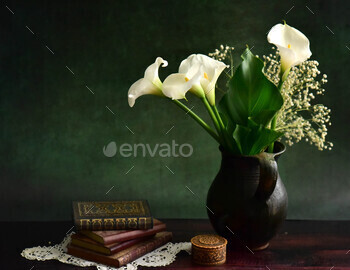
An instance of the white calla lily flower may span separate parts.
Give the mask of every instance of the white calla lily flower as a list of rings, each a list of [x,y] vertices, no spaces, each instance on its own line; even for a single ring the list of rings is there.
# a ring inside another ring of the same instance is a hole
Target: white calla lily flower
[[[175,99],[186,99],[185,94],[190,91],[199,97],[205,97],[204,91],[200,84],[200,80],[203,73],[202,68],[198,65],[193,65],[188,71],[187,73],[175,73],[170,75],[164,80],[163,87],[163,91],[164,95],[170,98]]]
[[[163,87],[163,93],[167,96],[173,99],[180,99],[185,98],[185,94],[189,91],[201,98],[206,97],[211,105],[215,105],[215,86],[218,78],[227,65],[221,62],[201,54],[193,54],[181,62],[179,69],[179,73],[173,74],[164,80]]]
[[[157,57],[154,63],[149,66],[144,73],[144,77],[135,82],[129,89],[128,94],[128,102],[130,107],[133,107],[137,98],[143,95],[147,95],[149,94],[153,95],[164,96],[162,89],[162,83],[159,78],[158,71],[160,66],[165,67],[169,64],[167,61],[160,57]]]
[[[281,61],[281,70],[282,74],[288,70],[292,67],[301,63],[307,60],[312,54],[310,50],[310,43],[307,37],[303,33],[296,29],[286,24],[276,24],[269,32],[267,38],[268,42],[276,45],[280,53]]]

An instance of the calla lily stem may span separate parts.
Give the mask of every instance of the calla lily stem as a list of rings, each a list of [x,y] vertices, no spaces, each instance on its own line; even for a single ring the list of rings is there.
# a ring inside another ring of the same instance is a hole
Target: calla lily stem
[[[202,119],[189,108],[184,104],[178,100],[175,100],[175,99],[171,101],[174,103],[188,114],[200,125],[216,140],[219,144],[221,144],[221,140],[220,138],[210,126]]]
[[[218,119],[217,118],[214,112],[207,99],[205,98],[207,97],[205,97],[201,98],[201,99],[205,106],[212,120],[217,131],[219,135],[221,134],[221,130]]]
[[[216,116],[216,117],[218,120],[219,124],[222,130],[223,128],[224,130],[224,124],[218,111],[216,106],[214,104],[212,107]]]
[[[275,130],[276,129],[277,119],[277,115],[275,115],[272,120],[271,123],[271,130]],[[281,74],[282,75],[278,85],[278,90],[281,91],[284,81],[287,78]],[[268,148],[268,152],[271,153],[273,153],[274,149],[274,142],[272,142]]]
[[[233,153],[233,149],[234,149],[232,144],[232,140],[230,140],[230,136],[229,135],[226,131],[226,129],[221,117],[218,111],[216,106],[214,105],[213,104],[213,109],[216,116],[219,121],[220,126],[221,130],[221,135],[225,143],[224,147],[232,151]]]

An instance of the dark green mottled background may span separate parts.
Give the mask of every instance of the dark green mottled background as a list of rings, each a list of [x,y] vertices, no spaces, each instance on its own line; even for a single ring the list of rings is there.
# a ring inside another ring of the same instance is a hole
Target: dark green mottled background
[[[206,218],[205,200],[207,190],[219,167],[220,155],[215,142],[196,124],[174,105],[155,97],[141,97],[132,110],[127,105],[127,92],[130,85],[142,76],[144,69],[160,55],[169,61],[169,67],[161,71],[161,78],[176,70],[180,61],[193,52],[209,53],[222,43],[236,46],[236,59],[248,43],[257,55],[268,54],[271,46],[266,42],[266,31],[283,19],[306,34],[310,39],[313,58],[320,62],[320,70],[328,74],[327,95],[320,100],[333,109],[333,124],[328,137],[335,145],[334,150],[321,152],[303,143],[289,149],[280,160],[280,172],[289,193],[289,219],[350,219],[349,142],[350,130],[349,126],[350,106],[349,76],[350,52],[349,1],[105,1],[9,1],[0,3],[0,64],[1,188],[0,192],[1,220],[65,220],[71,218],[71,200],[148,199],[156,217]],[[194,152],[191,158],[105,157],[101,149],[112,140],[121,143],[168,143],[172,141],[193,144]],[[204,116],[204,111],[196,99],[191,98],[189,102],[195,112]],[[95,92],[94,96],[85,86]],[[116,115],[107,110],[107,105]],[[196,195],[189,192],[187,185]],[[75,73],[70,73],[66,65]],[[6,5],[15,13],[9,11]]]

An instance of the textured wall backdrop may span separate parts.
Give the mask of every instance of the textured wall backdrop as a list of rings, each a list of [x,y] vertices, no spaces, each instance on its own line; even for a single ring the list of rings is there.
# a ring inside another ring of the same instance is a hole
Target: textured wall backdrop
[[[266,40],[266,32],[275,24],[285,20],[309,36],[314,59],[320,62],[320,70],[328,74],[327,95],[320,100],[333,109],[333,124],[328,136],[335,144],[333,151],[320,152],[303,142],[288,150],[280,160],[280,172],[289,193],[289,219],[350,219],[349,142],[350,130],[349,126],[350,106],[349,76],[350,54],[349,1],[203,1],[82,1],[62,0],[58,1],[8,1],[0,3],[0,91],[1,187],[0,192],[1,220],[66,220],[71,218],[71,200],[148,199],[156,217],[206,218],[205,200],[207,190],[219,167],[220,156],[216,143],[196,124],[173,105],[155,97],[142,97],[131,110],[127,103],[127,91],[130,84],[141,77],[145,68],[159,55],[169,60],[169,67],[161,71],[161,78],[176,70],[180,61],[193,52],[208,54],[222,43],[234,46],[237,61],[247,43],[257,55],[269,54],[271,49]],[[130,157],[105,157],[102,148],[113,140],[119,145],[123,143],[148,143],[152,145],[170,142],[193,144],[194,152],[190,158]],[[194,98],[190,98],[190,107],[199,114],[204,115],[204,111]],[[191,194],[186,185],[197,195]]]

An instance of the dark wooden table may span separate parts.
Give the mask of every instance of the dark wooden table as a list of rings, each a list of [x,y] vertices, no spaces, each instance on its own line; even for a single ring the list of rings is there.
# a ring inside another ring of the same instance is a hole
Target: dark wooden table
[[[253,253],[246,248],[241,251],[228,251],[226,264],[215,267],[210,267],[206,269],[227,269],[264,270],[319,269],[335,270],[346,269],[350,270],[350,221],[301,221],[287,220],[278,235],[270,242],[270,247],[266,250]],[[46,261],[42,262],[26,260],[20,256],[21,251],[27,247],[50,245],[59,243],[72,226],[71,222],[0,222],[1,236],[0,257],[1,255],[0,269],[23,269],[27,270],[48,269],[84,269],[82,268],[63,264],[57,261]],[[203,233],[213,232],[208,220],[163,220],[168,224],[168,229],[174,233],[174,242],[189,241],[192,236]],[[189,255],[184,252],[179,254],[175,262],[164,269],[199,269],[203,267],[193,264]]]

